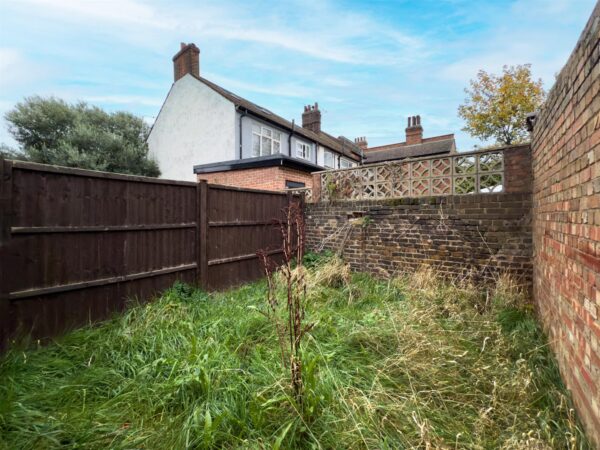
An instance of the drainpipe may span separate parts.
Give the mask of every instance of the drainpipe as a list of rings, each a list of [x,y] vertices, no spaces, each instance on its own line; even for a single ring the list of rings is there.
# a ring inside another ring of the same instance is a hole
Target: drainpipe
[[[242,152],[243,147],[242,126],[242,120],[247,114],[247,110],[245,110],[241,113],[239,121],[239,157],[240,161],[242,159],[243,151]],[[237,110],[240,111],[240,109]]]
[[[292,124],[291,131],[288,137],[288,156],[292,157],[292,153],[291,140],[294,133],[295,121],[296,120],[292,119]]]

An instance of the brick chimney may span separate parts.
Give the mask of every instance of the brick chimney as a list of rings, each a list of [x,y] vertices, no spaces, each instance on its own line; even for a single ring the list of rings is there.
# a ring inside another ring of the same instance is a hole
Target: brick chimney
[[[357,137],[359,138],[355,138],[355,143],[362,151],[367,150],[368,147],[368,143],[366,137]]]
[[[199,58],[200,50],[196,45],[192,43],[189,44],[181,43],[179,52],[173,57],[174,73],[174,81],[178,80],[188,73],[198,77],[200,72],[200,56]]]
[[[304,111],[302,115],[302,127],[306,129],[310,130],[316,133],[320,133],[321,129],[321,113],[318,107],[318,102],[313,105],[308,105],[304,107]]]
[[[410,145],[419,144],[422,142],[423,134],[423,129],[421,125],[421,120],[419,115],[415,116],[408,117],[408,125],[405,131],[406,133],[406,145]]]

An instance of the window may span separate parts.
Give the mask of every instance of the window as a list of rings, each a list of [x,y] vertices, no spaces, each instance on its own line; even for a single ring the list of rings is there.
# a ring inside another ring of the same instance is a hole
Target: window
[[[344,158],[341,158],[340,161],[340,168],[344,168],[342,169],[353,167],[354,165],[352,162]]]
[[[304,182],[300,182],[288,180],[286,180],[285,183],[286,188],[290,189],[291,188],[301,188],[305,187],[305,183]]]
[[[252,156],[254,157],[263,156],[280,153],[281,143],[281,133],[266,127],[255,125],[252,126]]]
[[[303,159],[310,160],[311,158],[311,145],[300,142],[296,142],[296,156]]]
[[[324,153],[324,167],[327,168],[334,168],[335,166],[334,154],[332,152],[325,150]]]

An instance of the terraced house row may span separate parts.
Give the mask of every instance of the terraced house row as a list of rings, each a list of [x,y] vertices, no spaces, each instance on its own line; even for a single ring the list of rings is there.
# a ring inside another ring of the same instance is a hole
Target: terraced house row
[[[456,148],[453,134],[424,139],[420,116],[409,117],[405,141],[384,146],[369,148],[366,137],[359,137],[352,140],[343,136],[336,137],[322,130],[322,113],[317,102],[304,106],[301,125],[286,119],[265,108],[241,97],[201,76],[200,71],[200,50],[194,43],[182,44],[179,52],[173,57],[174,81],[151,131],[148,141],[151,154],[157,159],[165,178],[188,180],[206,180],[213,183],[242,187],[281,190],[288,188],[312,187],[311,173],[327,169],[346,169],[362,164],[401,159],[408,157],[439,155],[455,153]]]

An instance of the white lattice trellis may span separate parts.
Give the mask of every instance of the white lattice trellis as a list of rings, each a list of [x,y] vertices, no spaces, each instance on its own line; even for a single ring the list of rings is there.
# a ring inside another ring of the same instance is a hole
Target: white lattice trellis
[[[334,170],[321,173],[321,200],[352,200],[450,195],[464,195],[476,193],[490,193],[501,192],[504,188],[504,154],[502,150],[482,152],[434,158],[425,158],[370,165],[350,169]]]

